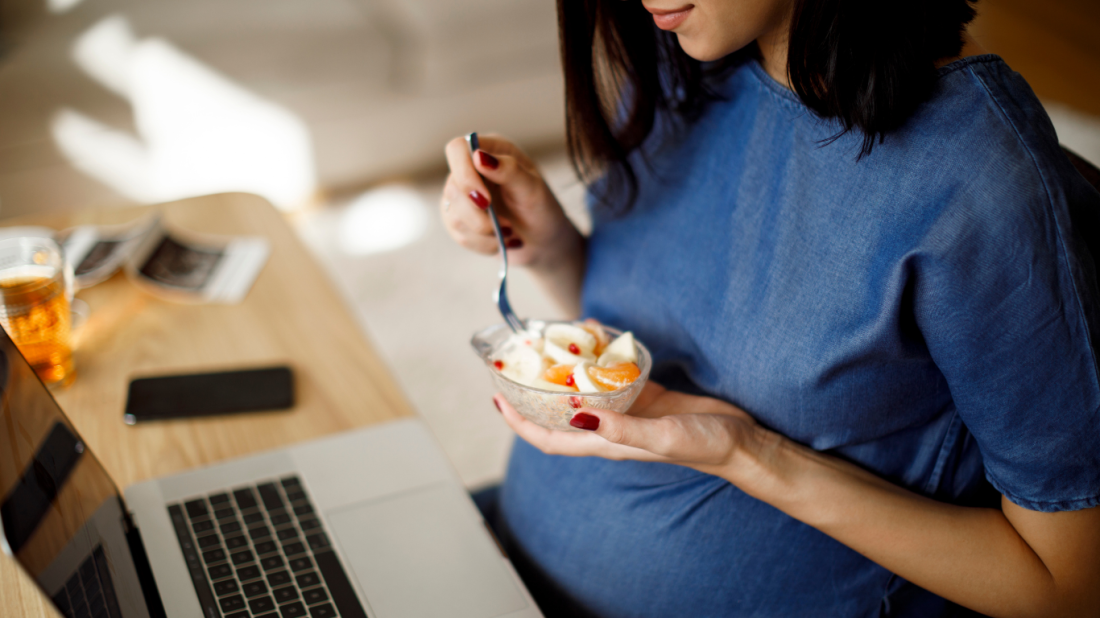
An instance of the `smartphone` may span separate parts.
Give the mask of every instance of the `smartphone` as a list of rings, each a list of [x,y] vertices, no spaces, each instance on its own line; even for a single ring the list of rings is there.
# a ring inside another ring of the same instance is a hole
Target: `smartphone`
[[[138,378],[130,382],[123,422],[131,425],[146,421],[198,417],[252,411],[288,409],[294,405],[294,393],[293,374],[288,366],[211,373],[187,374]]]

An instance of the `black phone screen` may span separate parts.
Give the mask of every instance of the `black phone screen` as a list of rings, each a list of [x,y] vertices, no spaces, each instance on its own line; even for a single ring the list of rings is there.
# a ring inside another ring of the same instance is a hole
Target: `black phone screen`
[[[293,374],[288,366],[223,372],[139,378],[130,382],[124,420],[128,425],[144,421],[205,416],[252,411],[285,409],[294,406]]]

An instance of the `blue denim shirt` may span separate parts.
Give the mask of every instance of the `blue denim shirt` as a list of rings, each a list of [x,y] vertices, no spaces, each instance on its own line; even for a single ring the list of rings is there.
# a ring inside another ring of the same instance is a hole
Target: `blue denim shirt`
[[[1059,149],[1053,128],[1025,81],[995,56],[978,56],[941,68],[934,94],[902,128],[857,161],[860,137],[850,134],[828,144],[838,127],[817,117],[752,61],[739,66],[724,85],[723,97],[688,127],[654,136],[645,146],[648,164],[636,158],[640,196],[628,216],[613,219],[596,207],[583,298],[585,314],[633,332],[653,351],[657,382],[733,402],[785,437],[858,464],[916,493],[957,504],[997,506],[1000,494],[1028,509],[1053,512],[1100,505],[1100,388],[1093,342],[1100,326],[1093,263],[1069,224],[1069,203],[1100,209],[1100,196],[1074,171]],[[887,571],[832,539],[712,476],[665,464],[551,457],[517,441],[499,503],[510,543],[575,604],[598,616],[952,616],[959,609]]]

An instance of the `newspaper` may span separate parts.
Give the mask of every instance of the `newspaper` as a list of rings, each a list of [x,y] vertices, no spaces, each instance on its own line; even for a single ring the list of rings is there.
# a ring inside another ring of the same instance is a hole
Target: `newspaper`
[[[80,289],[90,287],[107,279],[115,273],[124,263],[138,243],[159,223],[159,217],[154,214],[124,225],[104,226],[86,225],[68,229],[58,234],[67,258],[73,269],[76,287]]]
[[[137,286],[156,296],[177,302],[234,304],[244,299],[270,254],[270,244],[265,238],[240,236],[234,237],[199,234],[166,226],[159,215],[154,214],[123,225],[106,226],[86,225],[68,229],[52,235],[60,242],[73,269],[75,287],[79,289],[90,287],[107,279],[121,268]],[[0,239],[6,235],[0,230]]]

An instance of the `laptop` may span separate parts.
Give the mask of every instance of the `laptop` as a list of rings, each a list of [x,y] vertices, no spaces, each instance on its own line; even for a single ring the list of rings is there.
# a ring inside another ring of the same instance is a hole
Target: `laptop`
[[[67,618],[504,618],[532,618],[541,614],[426,427],[418,420],[394,421],[134,485],[121,493],[4,331],[0,330],[0,542]]]

